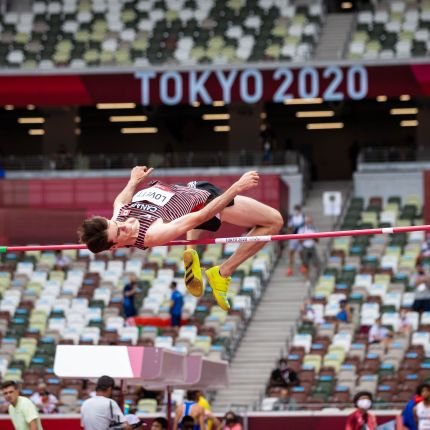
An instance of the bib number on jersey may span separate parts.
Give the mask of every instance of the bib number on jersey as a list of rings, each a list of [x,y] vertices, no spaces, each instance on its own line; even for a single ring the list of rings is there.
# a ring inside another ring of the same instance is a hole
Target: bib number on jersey
[[[150,187],[150,188],[142,190],[137,193],[133,196],[132,202],[142,201],[146,201],[158,206],[165,206],[174,195],[176,193],[155,187]]]

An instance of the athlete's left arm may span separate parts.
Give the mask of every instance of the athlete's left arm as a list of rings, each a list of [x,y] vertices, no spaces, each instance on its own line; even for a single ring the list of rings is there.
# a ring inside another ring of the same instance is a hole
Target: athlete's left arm
[[[131,202],[132,198],[136,191],[136,189],[140,182],[148,176],[150,175],[154,168],[149,168],[146,166],[137,166],[132,169],[129,180],[127,184],[124,188],[117,196],[114,201],[113,208],[113,214],[112,219],[116,217],[119,211],[122,206]]]

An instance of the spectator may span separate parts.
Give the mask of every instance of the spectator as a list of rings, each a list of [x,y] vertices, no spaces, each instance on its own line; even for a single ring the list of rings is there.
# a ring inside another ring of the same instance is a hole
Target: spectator
[[[197,430],[198,426],[195,424],[195,420],[192,416],[188,415],[187,415],[183,417],[180,424],[180,429],[185,430]]]
[[[413,409],[415,421],[419,430],[424,430],[429,429],[430,415],[430,387],[427,383],[421,390],[422,401],[416,404]]]
[[[127,422],[118,404],[112,399],[112,395],[115,384],[114,379],[105,375],[98,379],[96,387],[96,395],[84,401],[81,408],[81,426],[86,430],[94,430],[107,429],[117,424],[116,428],[131,430],[132,428]]]
[[[126,318],[135,317],[137,313],[134,300],[137,293],[140,292],[137,275],[133,274],[134,275],[130,275],[129,282],[124,286],[123,293],[123,311]]]
[[[71,262],[70,258],[66,255],[63,254],[61,250],[57,250],[56,252],[55,250],[55,255],[56,259],[54,268],[56,269],[54,270],[64,270],[64,271],[68,270]]]
[[[415,290],[415,295],[413,304],[412,309],[416,312],[420,313],[426,311],[430,311],[430,276],[426,273],[424,269],[421,265],[417,264],[416,268],[416,272],[412,275],[413,283]]]
[[[183,303],[183,297],[181,293],[177,289],[177,282],[172,281],[170,288],[172,291],[171,296],[170,307],[171,323],[172,327],[179,327],[181,324],[181,318]]]
[[[301,245],[302,247],[301,252],[302,262],[301,271],[307,281],[311,278],[309,277],[312,266],[318,271],[320,263],[316,246],[317,242],[317,239],[306,239],[301,241]],[[298,229],[298,234],[307,234],[314,233],[317,231],[313,223],[313,219],[309,216],[305,216],[305,224]]]
[[[167,426],[168,424],[167,419],[166,419],[163,417],[158,417],[153,420],[150,430],[167,430]]]
[[[369,343],[373,344],[376,343],[381,343],[386,348],[392,340],[392,332],[385,327],[381,325],[381,319],[379,316],[371,327],[369,331],[368,338]]]
[[[212,430],[213,425],[213,421],[211,417],[212,415],[211,411],[211,407],[208,401],[204,396],[203,392],[199,391],[198,392],[197,396],[198,400],[197,404],[203,408],[205,412],[206,422],[206,430]]]
[[[401,309],[399,316],[399,325],[398,332],[407,336],[410,336],[411,333],[413,328],[411,323],[408,318],[406,309]]]
[[[203,392],[199,391],[198,392],[197,396],[198,400],[198,405],[202,407],[204,409],[205,415],[205,420],[206,430],[219,430],[221,426],[221,422],[219,420],[212,412],[211,407],[208,400],[205,398]]]
[[[409,400],[402,412],[402,417],[403,425],[410,430],[418,430],[415,419],[414,414],[414,407],[423,400],[422,394],[424,389],[430,390],[430,384],[419,384],[416,390],[416,393],[411,400]]]
[[[289,218],[288,225],[288,233],[293,234],[297,234],[299,229],[304,226],[305,219],[305,215],[303,214],[302,209],[300,205],[295,205],[293,213]],[[295,255],[300,249],[300,240],[290,239],[288,243],[289,254],[287,276],[292,276],[294,272]]]
[[[420,257],[425,257],[430,256],[430,235],[427,235],[426,239],[422,244]]]
[[[228,411],[224,417],[222,430],[242,430],[242,424],[240,423],[240,419],[234,412],[230,411]]]
[[[175,414],[173,425],[173,430],[177,430],[184,427],[179,427],[179,424],[182,423],[185,416],[191,416],[196,423],[200,426],[200,430],[205,430],[205,411],[202,406],[198,405],[198,399],[199,391],[188,391],[187,394],[186,399],[183,404],[177,406]]]
[[[337,320],[342,322],[349,323],[352,321],[352,310],[350,306],[348,305],[347,300],[342,300],[339,302],[340,310],[337,314],[336,317]]]
[[[306,299],[302,305],[301,308],[301,313],[303,321],[310,322],[316,324],[321,324],[325,322],[322,312],[317,312],[311,301],[312,300]]]
[[[37,390],[29,399],[35,404],[38,409],[40,413],[46,414],[50,414],[58,412],[57,405],[58,407],[58,400],[56,396],[47,390],[46,384],[40,383],[38,386]]]
[[[294,370],[288,367],[288,361],[284,358],[279,359],[279,366],[271,372],[270,383],[271,386],[275,386],[288,387],[298,385],[300,384],[297,374]]]
[[[288,388],[284,387],[285,388],[282,388],[280,392],[279,399],[276,406],[275,405],[275,409],[278,408],[278,410],[289,410],[289,411],[297,409],[297,405],[296,400],[290,397]]]
[[[374,414],[368,411],[372,408],[372,395],[370,392],[362,391],[357,393],[354,397],[353,402],[357,409],[351,414],[347,418],[345,430],[376,430],[377,426],[376,418]]]
[[[263,155],[262,160],[264,165],[272,164],[273,160],[273,152],[275,148],[276,144],[276,138],[272,128],[269,123],[262,124],[262,129],[260,133],[260,137],[261,141]]]
[[[16,382],[12,381],[6,381],[2,383],[1,387],[4,398],[9,403],[8,412],[11,418],[15,430],[43,430],[37,408],[31,400],[25,397],[19,395],[19,391]]]

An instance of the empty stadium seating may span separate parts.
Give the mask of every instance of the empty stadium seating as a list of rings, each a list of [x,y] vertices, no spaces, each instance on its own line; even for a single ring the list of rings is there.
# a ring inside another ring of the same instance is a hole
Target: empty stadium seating
[[[430,48],[430,2],[424,0],[420,2],[409,2],[405,0],[387,1],[382,0],[377,2],[375,7],[360,11],[357,16],[357,26],[349,45],[348,58],[353,59],[382,59],[416,57],[426,56]]]
[[[319,407],[323,404],[342,408],[351,404],[352,396],[360,390],[369,390],[375,397],[376,407],[402,407],[411,396],[418,384],[430,381],[430,312],[413,312],[415,265],[419,261],[428,267],[430,261],[421,251],[425,236],[423,231],[406,234],[363,236],[334,238],[325,272],[317,279],[311,300],[315,320],[303,317],[291,343],[286,357],[289,367],[298,373],[301,385],[290,387],[290,395],[298,404],[298,408]],[[379,197],[370,198],[367,202],[361,198],[353,197],[343,220],[342,229],[354,229],[418,224],[422,223],[422,202],[417,196],[409,196],[403,200],[397,196],[392,196],[385,201]],[[368,339],[368,330],[378,316],[382,318],[382,324],[394,332],[393,338],[386,348],[380,343],[371,344]],[[338,322],[339,302],[345,298],[353,310],[351,322]],[[406,312],[406,318],[410,326],[410,331],[401,331],[400,311]],[[276,387],[268,386],[267,394],[271,399],[277,392]],[[275,401],[274,408],[279,408]]]
[[[24,382],[27,395],[31,395],[41,378],[48,384],[48,389],[61,399],[61,412],[76,411],[80,403],[94,388],[93,383],[85,383],[81,380],[61,381],[52,372],[56,344],[84,344],[153,345],[187,353],[200,354],[217,359],[229,359],[234,353],[247,321],[251,316],[277,258],[277,246],[269,244],[257,255],[240,266],[233,276],[229,293],[233,311],[227,314],[216,305],[209,289],[200,300],[186,293],[183,278],[182,247],[156,247],[146,254],[139,250],[121,249],[111,253],[92,254],[86,250],[64,252],[72,259],[67,271],[54,270],[55,256],[48,252],[7,253],[2,255],[0,266],[0,380],[11,379]],[[139,311],[138,318],[126,321],[122,315],[122,291],[129,274],[137,274],[141,289],[136,300],[136,306]],[[169,298],[171,280],[177,280],[179,289],[184,293],[183,324],[179,331],[170,327]],[[207,266],[219,262],[233,252],[237,245],[231,244],[225,246],[211,245],[200,250],[202,264]],[[157,402],[140,398],[130,386],[126,398],[132,408],[145,412],[157,410]]]
[[[315,2],[310,6],[295,6],[293,1],[278,2],[271,0],[231,0],[227,2],[216,0],[142,0],[138,1],[118,0],[75,0],[51,1],[39,0],[34,2],[31,11],[19,14],[11,12],[0,18],[0,67],[47,68],[69,66],[79,68],[91,66],[145,66],[165,63],[191,65],[202,63],[227,64],[271,60],[305,60],[310,58],[324,17],[322,2]]]

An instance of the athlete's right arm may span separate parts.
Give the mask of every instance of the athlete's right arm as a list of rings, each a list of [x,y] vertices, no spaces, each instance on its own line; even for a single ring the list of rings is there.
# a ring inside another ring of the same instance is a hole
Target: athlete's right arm
[[[113,214],[112,219],[116,218],[121,207],[126,204],[130,203],[138,185],[144,179],[153,172],[153,168],[149,168],[146,166],[137,166],[132,169],[129,180],[127,184],[124,188],[117,196],[114,201],[113,208]]]
[[[224,193],[217,197],[200,210],[183,216],[169,223],[165,223],[160,219],[151,224],[147,231],[145,238],[145,246],[148,247],[160,246],[184,234],[215,216],[225,208],[234,197],[241,193],[257,186],[259,179],[258,173],[254,171],[250,171],[245,173],[242,177],[228,188]]]

